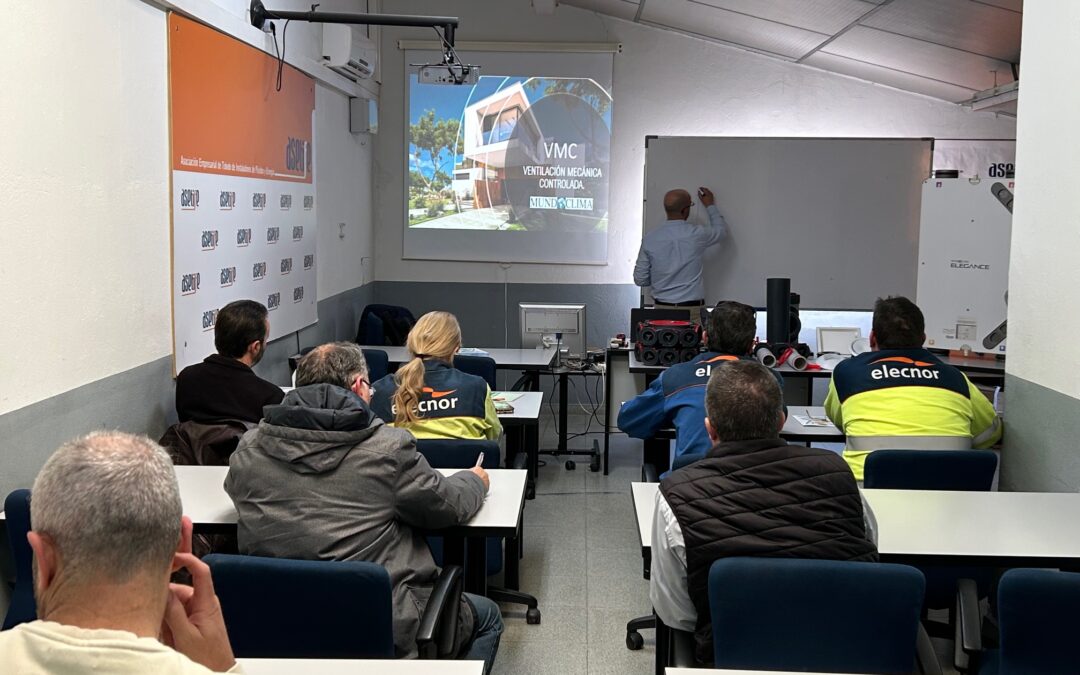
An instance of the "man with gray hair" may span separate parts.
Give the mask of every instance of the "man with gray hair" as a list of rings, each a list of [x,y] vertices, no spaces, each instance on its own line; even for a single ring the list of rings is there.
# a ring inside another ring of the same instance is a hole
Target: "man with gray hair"
[[[339,342],[320,345],[302,358],[296,370],[296,386],[279,405],[267,406],[259,426],[245,435],[231,458],[225,488],[237,507],[239,549],[244,554],[297,559],[370,561],[386,567],[393,585],[395,646],[399,656],[416,658],[419,619],[440,573],[422,536],[413,529],[432,529],[461,524],[471,519],[482,506],[489,483],[487,474],[480,466],[446,477],[432,468],[417,450],[415,438],[407,431],[385,425],[369,408],[372,391],[362,350],[355,343]],[[487,598],[465,594],[460,614],[458,654],[464,658],[484,660],[490,673],[503,627],[498,606]]]
[[[695,633],[696,657],[700,665],[713,665],[712,630],[708,597],[708,578],[711,565],[717,559],[734,556],[803,558],[874,561],[878,558],[876,547],[868,534],[861,497],[852,474],[838,453],[789,444],[778,437],[785,420],[779,384],[769,370],[754,361],[732,360],[715,365],[706,389],[706,429],[714,445],[704,459],[669,474],[659,485],[653,534],[650,596],[657,615],[668,626]]]
[[[119,432],[94,432],[61,446],[46,463],[36,479],[32,492],[30,544],[34,553],[34,589],[39,619],[0,633],[0,661],[5,672],[30,673],[176,673],[238,672],[208,567],[190,553],[192,522],[183,515],[176,477],[168,454],[148,438]],[[183,567],[191,573],[194,587],[169,584],[170,574]]]

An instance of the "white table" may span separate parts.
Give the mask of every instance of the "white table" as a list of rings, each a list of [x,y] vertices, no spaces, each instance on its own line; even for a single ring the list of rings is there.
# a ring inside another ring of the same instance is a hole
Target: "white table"
[[[412,660],[366,660],[320,659],[264,659],[243,658],[237,659],[246,675],[295,675],[299,673],[316,675],[483,675],[483,661],[456,661],[444,660],[434,661]]]
[[[845,436],[831,421],[827,427],[804,426],[795,419],[795,415],[807,415],[817,418],[826,418],[824,406],[788,406],[788,415],[780,434],[782,438],[791,441],[820,442],[844,442]]]
[[[539,421],[543,400],[543,392],[493,392],[493,398],[504,394],[516,397],[508,403],[515,409],[512,413],[498,415],[506,433],[508,450],[512,448],[525,453],[528,478],[526,489],[526,498],[532,500],[535,496],[535,484],[537,479],[539,464]],[[510,461],[508,457],[506,466],[510,466]]]
[[[549,347],[544,349],[517,349],[495,348],[482,348],[496,363],[497,368],[519,370],[543,370],[549,368],[556,355],[555,347]],[[408,362],[412,358],[406,347],[361,345],[362,349],[382,351],[386,353],[390,364],[400,364]]]
[[[493,398],[498,398],[503,395],[514,397],[513,400],[506,401],[515,409],[510,413],[497,415],[501,421],[513,420],[530,421],[538,421],[541,413],[543,398],[543,392],[520,391],[516,392],[492,392]]]
[[[883,561],[925,565],[946,564],[1009,567],[1075,567],[1080,559],[1080,537],[1076,537],[1076,523],[1080,521],[1080,493],[968,492],[863,489],[863,493],[877,520],[879,535],[878,549]],[[660,484],[631,482],[631,490],[643,556],[651,546],[656,493]]]

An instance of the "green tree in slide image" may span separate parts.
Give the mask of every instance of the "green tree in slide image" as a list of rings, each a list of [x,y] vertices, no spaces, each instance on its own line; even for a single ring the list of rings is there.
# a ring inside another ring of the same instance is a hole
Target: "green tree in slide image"
[[[421,178],[423,190],[432,198],[441,197],[448,187],[447,163],[452,164],[454,160],[452,152],[459,132],[459,119],[437,119],[434,110],[428,109],[416,123],[410,125],[410,142],[417,151],[411,155],[416,169],[410,172],[410,179]],[[431,177],[427,176],[420,165],[425,152],[434,168]],[[450,152],[450,156],[445,160],[441,158],[444,150]]]

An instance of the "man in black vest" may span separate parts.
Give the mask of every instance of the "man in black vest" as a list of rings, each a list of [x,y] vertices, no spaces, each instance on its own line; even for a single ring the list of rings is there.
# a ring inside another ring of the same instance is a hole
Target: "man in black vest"
[[[876,562],[878,553],[868,534],[863,502],[854,479],[842,457],[830,451],[789,445],[778,437],[785,419],[780,388],[770,371],[754,361],[725,361],[714,366],[706,391],[706,427],[714,445],[705,458],[670,474],[660,484],[653,532],[650,595],[656,613],[667,626],[695,633],[697,660],[703,665],[713,665],[712,629],[707,589],[710,566],[717,559],[736,556],[809,558]]]

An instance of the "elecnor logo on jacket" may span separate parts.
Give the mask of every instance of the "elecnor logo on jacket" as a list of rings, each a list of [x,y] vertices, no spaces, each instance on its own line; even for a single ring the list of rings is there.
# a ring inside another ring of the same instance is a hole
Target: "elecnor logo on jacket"
[[[237,275],[235,266],[223,267],[220,271],[220,287],[227,287],[233,285],[236,281]]]
[[[275,244],[279,241],[280,237],[280,227],[268,227],[266,233],[266,244]]]
[[[303,226],[294,226],[292,229],[292,237],[293,241],[298,241],[302,240],[304,230]]]
[[[265,208],[267,203],[267,196],[265,192],[257,192],[253,193],[252,200],[252,208],[255,210],[261,210]]]
[[[991,269],[989,264],[974,263],[968,260],[954,259],[950,261],[950,268],[959,269],[986,270]]]
[[[305,195],[303,198],[303,206],[304,210],[312,210],[314,203],[314,197],[311,195]]]
[[[291,209],[292,203],[292,194],[281,194],[280,197],[280,210],[287,210]]]
[[[313,267],[314,261],[314,254],[308,254],[304,256],[303,267],[304,270],[309,270]]]
[[[237,230],[236,241],[238,247],[244,247],[249,246],[252,242],[252,228],[240,228]]]
[[[230,210],[234,208],[236,204],[236,195],[235,191],[220,191],[219,204],[221,210]]]
[[[695,374],[696,377],[709,377],[711,373],[712,364],[719,361],[735,361],[739,360],[738,357],[727,355],[722,355],[705,361],[705,365],[696,369]]]
[[[281,298],[281,294],[279,291],[268,296],[266,305],[268,310],[272,311],[277,309],[280,305]]]
[[[201,280],[201,273],[193,273],[191,274],[183,274],[181,280],[181,295],[191,295],[196,293],[199,288]]]
[[[880,366],[871,370],[871,377],[876,380],[891,378],[930,379],[935,380],[940,379],[941,372],[933,368],[935,364],[928,362],[924,362],[905,357],[887,357],[871,362],[871,365],[881,364]],[[903,364],[899,367],[889,366],[890,363]]]
[[[294,303],[302,302],[304,295],[304,286],[298,286],[293,289],[293,299]]]
[[[252,275],[252,280],[257,281],[265,278],[267,270],[267,262],[257,262],[253,264]]]
[[[180,192],[180,206],[182,210],[196,210],[199,204],[200,193],[198,189],[182,189]]]
[[[219,242],[219,234],[218,230],[203,230],[201,237],[201,247],[203,251],[215,250]]]
[[[293,266],[293,258],[291,257],[281,259],[280,264],[280,274],[285,275],[291,273]]]
[[[204,311],[202,315],[202,328],[203,332],[209,331],[214,329],[216,322],[216,317],[218,313],[217,309]]]

